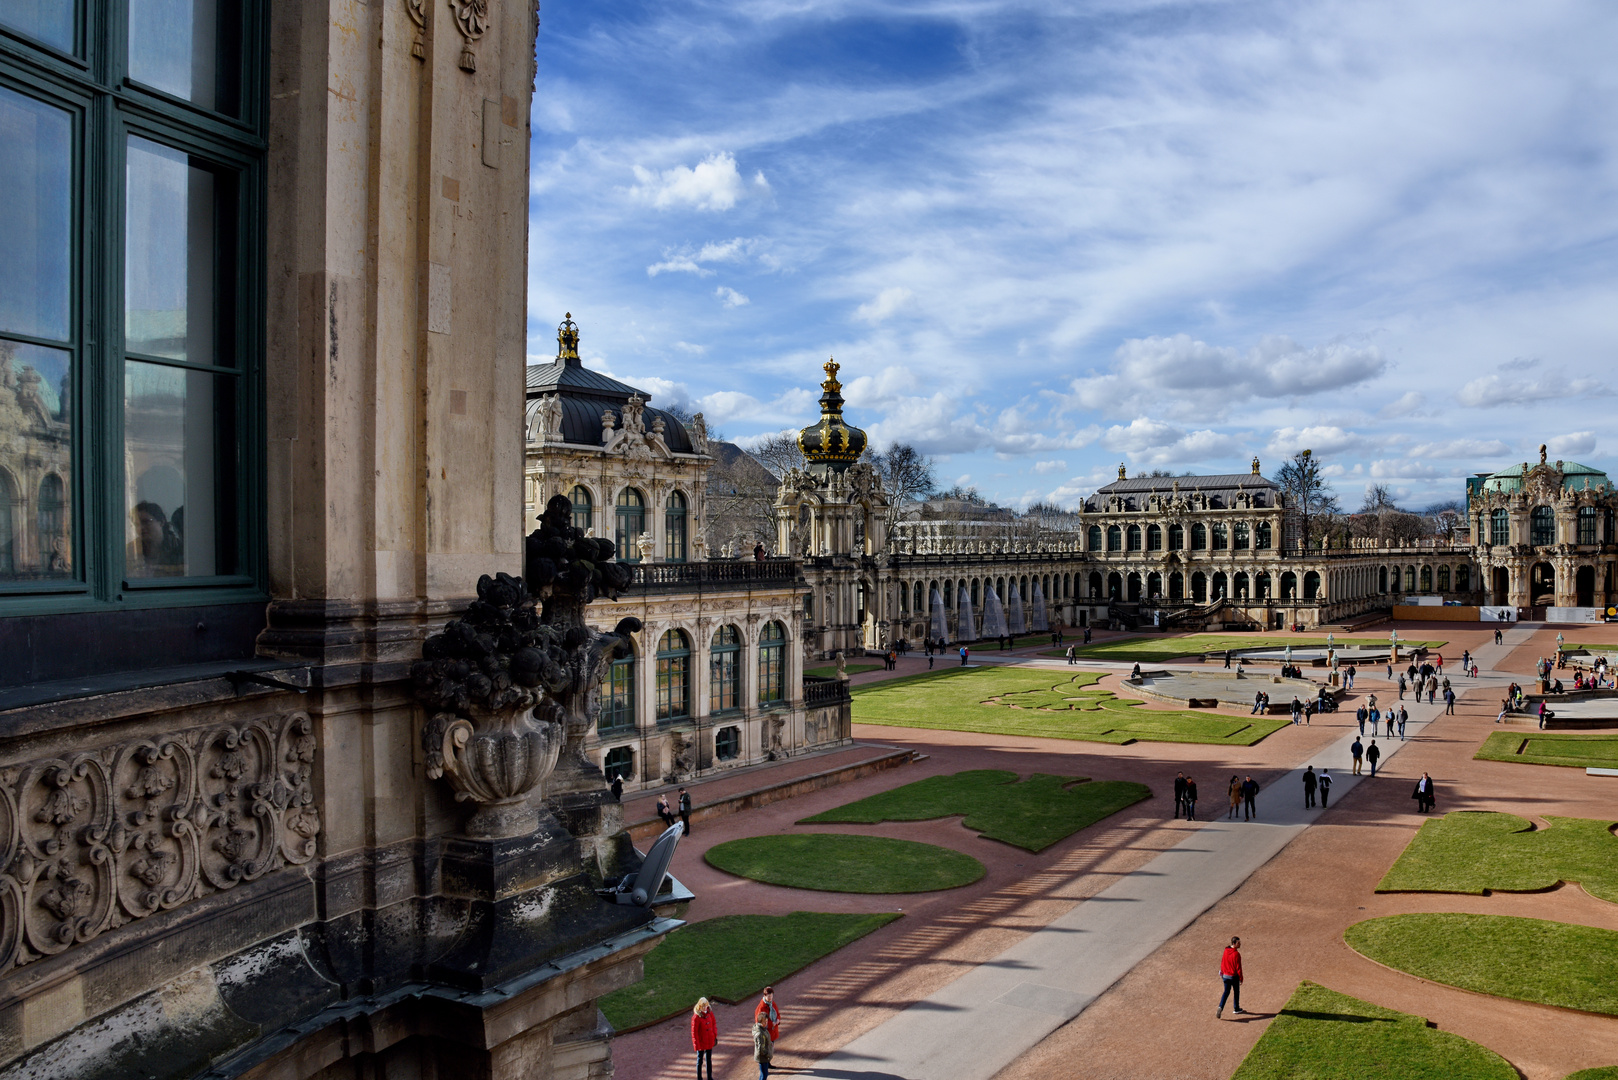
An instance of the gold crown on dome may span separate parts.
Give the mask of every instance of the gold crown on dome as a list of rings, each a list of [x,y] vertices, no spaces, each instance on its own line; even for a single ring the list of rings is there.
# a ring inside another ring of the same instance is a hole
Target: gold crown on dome
[[[866,447],[867,437],[864,431],[845,422],[842,416],[843,399],[840,394],[841,385],[836,376],[841,367],[834,359],[829,359],[823,367],[827,378],[822,382],[821,415],[820,420],[801,430],[797,440],[799,448],[810,466],[837,472],[858,461]]]
[[[567,312],[562,323],[558,327],[558,360],[578,359],[579,332],[576,323],[572,320],[571,313]]]

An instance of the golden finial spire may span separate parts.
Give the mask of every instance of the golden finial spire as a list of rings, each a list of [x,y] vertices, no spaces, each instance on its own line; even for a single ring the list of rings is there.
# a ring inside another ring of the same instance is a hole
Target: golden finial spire
[[[579,336],[578,328],[568,311],[558,329],[558,360],[564,362],[579,360],[578,348]]]
[[[1252,460],[1251,467],[1251,473],[1254,475],[1260,475],[1260,459],[1255,455]]]
[[[1118,479],[1121,480],[1126,479],[1126,469],[1124,464],[1120,463],[1118,470]]]
[[[829,358],[823,368],[827,376],[826,380],[821,384],[824,391],[835,393],[840,391],[841,385],[837,378],[837,374],[841,367],[833,358]]]

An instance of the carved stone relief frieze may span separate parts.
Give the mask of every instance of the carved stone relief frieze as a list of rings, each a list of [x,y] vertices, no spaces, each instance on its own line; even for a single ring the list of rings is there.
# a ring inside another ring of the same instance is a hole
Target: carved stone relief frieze
[[[0,768],[0,972],[61,952],[113,928],[312,859],[321,823],[311,781],[317,746],[309,716],[296,712],[154,736]]]
[[[447,0],[464,39],[459,65],[461,69],[470,73],[476,71],[476,57],[471,45],[482,37],[490,25],[490,0]]]

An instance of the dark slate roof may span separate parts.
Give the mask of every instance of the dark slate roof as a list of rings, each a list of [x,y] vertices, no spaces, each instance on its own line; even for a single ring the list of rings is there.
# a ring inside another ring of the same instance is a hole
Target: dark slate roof
[[[563,437],[569,443],[596,446],[602,445],[602,412],[609,409],[618,414],[633,393],[649,399],[646,393],[572,361],[557,361],[549,364],[528,366],[526,373],[526,422],[532,424],[540,395],[559,394],[563,409]],[[686,454],[695,453],[683,423],[667,413],[649,406],[644,409],[643,420],[647,430],[651,432],[655,420],[661,416],[665,423],[664,440],[673,452]]]
[[[1098,489],[1095,495],[1085,502],[1085,509],[1093,511],[1101,508],[1111,495],[1123,495],[1127,509],[1144,508],[1144,497],[1154,492],[1169,494],[1177,483],[1181,494],[1202,493],[1208,497],[1210,507],[1230,507],[1239,489],[1253,496],[1255,507],[1275,506],[1275,497],[1283,490],[1268,478],[1250,472],[1246,473],[1169,477],[1146,477],[1116,480]]]

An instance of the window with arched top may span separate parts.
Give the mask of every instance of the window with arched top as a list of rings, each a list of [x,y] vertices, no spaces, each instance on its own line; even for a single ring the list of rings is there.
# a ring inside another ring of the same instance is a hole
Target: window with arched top
[[[1228,546],[1228,532],[1227,525],[1223,523],[1218,523],[1213,526],[1212,533],[1212,550],[1226,550]]]
[[[640,552],[636,542],[645,531],[645,502],[641,492],[631,487],[627,487],[618,493],[615,509],[615,542],[618,561],[628,563],[639,562]]]
[[[1248,522],[1238,522],[1234,524],[1233,548],[1237,550],[1248,550],[1250,542],[1249,527]]]
[[[742,703],[741,692],[741,638],[739,630],[735,626],[727,625],[719,628],[713,636],[710,648],[710,713],[717,713],[740,708]]]
[[[1459,592],[1466,592],[1470,591],[1470,576],[1469,567],[1464,564],[1457,567],[1455,573],[1455,590]]]
[[[664,559],[668,562],[684,563],[687,557],[687,499],[680,491],[672,491],[668,497],[665,507],[665,544]]]
[[[1388,572],[1386,566],[1379,568],[1379,579],[1378,591],[1385,594],[1389,591],[1388,586]]]
[[[603,677],[598,706],[597,726],[600,731],[636,727],[635,709],[636,659],[632,650],[627,656],[614,660]]]
[[[1451,589],[1451,568],[1446,565],[1438,567],[1437,578],[1437,587],[1439,592],[1449,592]]]
[[[632,779],[633,771],[634,752],[632,747],[622,746],[610,749],[603,758],[603,771],[608,782],[615,778]]]
[[[656,656],[656,719],[667,720],[688,717],[691,711],[690,676],[690,640],[682,630],[674,629],[666,632],[660,640]]]
[[[1423,593],[1431,592],[1433,588],[1433,574],[1431,565],[1424,565],[1420,571],[1420,588]]]
[[[1537,547],[1555,544],[1555,519],[1553,509],[1547,506],[1540,506],[1533,509],[1530,516],[1530,544]]]
[[[1207,529],[1203,524],[1199,523],[1193,525],[1191,532],[1191,550],[1206,550],[1208,545],[1207,542]]]
[[[1254,547],[1258,550],[1264,550],[1271,549],[1273,545],[1273,536],[1272,525],[1268,522],[1260,522],[1255,529]]]
[[[1507,509],[1493,509],[1490,513],[1489,543],[1494,546],[1509,546],[1509,514]]]
[[[1184,549],[1184,530],[1182,526],[1178,524],[1171,524],[1168,529],[1168,550],[1175,551]]]
[[[1118,526],[1114,525],[1107,528],[1107,551],[1113,552],[1121,550],[1122,544],[1122,531]]]
[[[38,562],[40,569],[47,571],[61,571],[67,568],[69,553],[67,547],[68,539],[66,533],[67,509],[64,484],[60,477],[49,473],[40,482],[36,518],[38,546]],[[183,533],[177,538],[183,544]]]
[[[1163,549],[1163,530],[1158,524],[1149,525],[1146,531],[1146,548],[1150,551],[1159,551]]]
[[[571,524],[587,534],[593,527],[593,499],[588,489],[581,485],[575,485],[569,496],[571,504]]]
[[[764,626],[760,635],[759,656],[759,704],[764,707],[786,702],[786,641],[784,629],[779,622],[771,621]]]
[[[1088,528],[1087,539],[1087,549],[1090,551],[1097,551],[1102,550],[1102,531],[1100,526],[1093,525]]]
[[[1137,525],[1129,525],[1127,532],[1127,550],[1132,551],[1138,551],[1142,550],[1142,533],[1141,528]]]
[[[1599,513],[1597,508],[1589,506],[1579,508],[1577,518],[1577,544],[1582,545],[1595,545],[1598,541],[1597,537]]]
[[[1410,593],[1417,591],[1416,569],[1413,565],[1405,568],[1405,592]]]

